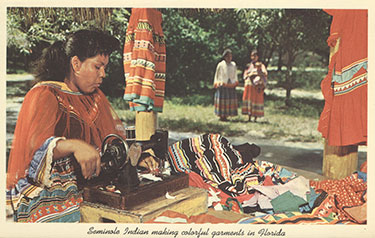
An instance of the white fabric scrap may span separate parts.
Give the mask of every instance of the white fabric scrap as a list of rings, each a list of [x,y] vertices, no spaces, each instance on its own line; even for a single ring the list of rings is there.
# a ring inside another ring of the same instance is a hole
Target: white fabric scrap
[[[187,223],[187,220],[183,218],[173,218],[165,216],[162,216],[158,217],[153,221],[156,222],[173,223]]]
[[[177,197],[175,196],[170,195],[167,191],[165,197],[168,199],[174,199]]]
[[[147,179],[153,181],[162,181],[162,178],[156,176],[150,173],[142,174],[143,173],[139,174],[139,177],[142,179]]]
[[[218,203],[214,206],[214,210],[218,211],[222,211],[223,209],[222,205],[219,203]]]
[[[219,202],[222,200],[216,195],[220,194],[220,192],[216,192],[211,188],[209,188],[208,205],[208,207],[212,206],[214,202]],[[218,204],[214,206],[214,209],[217,210],[223,210],[222,206],[220,205],[222,204]]]

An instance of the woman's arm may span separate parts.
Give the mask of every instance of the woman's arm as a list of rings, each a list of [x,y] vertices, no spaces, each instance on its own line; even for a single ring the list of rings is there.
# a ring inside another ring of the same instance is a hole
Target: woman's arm
[[[221,62],[219,63],[218,63],[215,73],[214,82],[213,86],[215,87],[213,88],[219,88],[217,87],[223,86],[223,70]]]
[[[82,174],[86,179],[91,178],[94,174],[99,176],[100,170],[100,165],[101,161],[99,151],[97,150],[91,145],[82,140],[76,139],[67,139],[65,140],[59,140],[56,145],[53,151],[53,158],[54,160],[65,157],[71,154],[73,154],[75,158],[80,165],[81,166]]]

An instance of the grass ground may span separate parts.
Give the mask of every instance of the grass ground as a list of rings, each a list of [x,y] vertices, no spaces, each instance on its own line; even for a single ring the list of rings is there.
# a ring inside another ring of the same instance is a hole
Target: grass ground
[[[300,97],[292,97],[290,106],[286,107],[284,101],[284,93],[275,93],[273,89],[267,89],[265,99],[265,117],[258,119],[257,123],[251,122],[247,122],[247,116],[241,115],[238,109],[239,115],[231,118],[229,122],[221,122],[214,114],[213,98],[212,97],[213,92],[209,95],[194,95],[183,97],[176,97],[166,98],[163,110],[163,113],[158,113],[158,119],[159,127],[172,131],[181,132],[190,132],[198,134],[207,133],[219,133],[223,135],[232,137],[243,136],[250,138],[270,140],[278,140],[282,142],[322,142],[321,136],[317,129],[319,117],[324,105],[324,99],[311,97],[311,95],[320,92],[313,89],[308,91],[299,91]],[[7,100],[17,96],[22,97],[30,87],[22,77],[29,77],[29,75],[7,75]],[[113,106],[127,126],[134,125],[135,117],[135,113],[130,111],[126,102],[124,102],[122,98],[110,99]],[[9,133],[12,133],[13,124],[9,129]],[[298,90],[293,90],[292,95],[296,94]],[[241,98],[241,92],[239,92],[239,98]]]
[[[192,96],[190,98],[180,98],[166,99],[164,104],[163,113],[158,113],[159,127],[172,131],[185,132],[192,132],[197,134],[208,133],[219,133],[223,135],[232,137],[243,136],[260,139],[278,140],[286,142],[321,142],[321,134],[317,131],[317,127],[320,113],[325,105],[323,100],[311,98],[292,98],[290,107],[286,107],[283,98],[269,93],[265,98],[265,118],[259,118],[256,123],[247,121],[248,117],[241,114],[240,107],[238,110],[239,115],[229,118],[228,122],[219,121],[217,116],[215,116],[213,107],[210,96],[196,96],[201,98],[197,99]],[[135,118],[135,114],[128,109],[125,102],[118,100],[112,100],[112,104],[126,125],[134,125]]]

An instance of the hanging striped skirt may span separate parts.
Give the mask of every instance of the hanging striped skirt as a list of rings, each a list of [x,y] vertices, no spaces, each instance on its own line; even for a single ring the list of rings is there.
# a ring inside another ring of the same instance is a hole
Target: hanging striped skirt
[[[238,113],[238,101],[236,92],[235,88],[230,88],[220,87],[216,89],[216,94],[215,92],[214,100],[215,114],[218,116],[236,116]]]

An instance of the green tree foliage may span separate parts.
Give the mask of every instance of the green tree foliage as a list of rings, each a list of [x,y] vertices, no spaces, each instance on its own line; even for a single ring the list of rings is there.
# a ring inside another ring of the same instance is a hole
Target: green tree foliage
[[[163,11],[163,30],[166,38],[167,50],[167,72],[166,91],[168,96],[175,95],[184,95],[196,93],[207,89],[212,82],[213,78],[213,72],[215,69],[215,62],[219,58],[218,53],[218,40],[212,36],[212,30],[205,28],[202,22],[202,17],[199,13],[186,16],[180,11],[176,9],[167,9]],[[208,21],[213,16],[204,16]]]
[[[247,36],[249,44],[255,44],[261,53],[267,65],[275,53],[278,58],[277,64],[279,71],[284,64],[286,69],[283,80],[279,81],[278,85],[286,89],[286,104],[288,105],[291,95],[291,90],[297,86],[296,79],[293,75],[293,67],[300,66],[296,60],[299,55],[308,52],[313,52],[321,56],[323,62],[327,62],[326,60],[329,51],[324,39],[328,38],[330,20],[329,16],[321,10],[315,9],[239,9],[238,13],[241,17],[243,24],[247,26],[249,30]]]
[[[214,62],[214,51],[210,44],[210,33],[201,27],[198,20],[186,17],[180,14],[179,10],[173,9],[164,10],[163,23],[163,31],[166,37],[167,57],[167,70],[166,93],[169,95],[175,95],[180,94],[184,95],[195,92],[201,88],[201,87],[206,88],[208,83],[212,77],[210,73],[213,69],[212,62]]]
[[[325,40],[328,36],[330,17],[319,9],[159,9],[163,14],[163,30],[166,37],[167,51],[167,71],[166,96],[202,94],[213,94],[212,86],[215,69],[225,48],[230,48],[233,52],[233,58],[241,72],[249,61],[249,52],[253,49],[258,49],[262,60],[267,65],[286,66],[286,70],[280,73],[281,77],[277,77],[278,85],[287,89],[286,97],[288,101],[292,89],[299,85],[297,77],[293,72],[292,67],[297,67],[301,68],[311,66],[311,62],[322,62],[313,66],[327,67],[328,50]],[[123,43],[131,9],[121,8],[103,10],[95,8],[7,8],[7,72],[15,72],[19,69],[31,71],[31,62],[39,57],[43,49],[55,40],[63,40],[66,34],[84,28],[103,28],[119,39]],[[122,61],[122,48],[111,56],[111,63],[107,71],[107,76],[111,80],[105,80],[102,87],[107,95],[118,97],[122,96],[125,84]]]
[[[182,11],[178,9],[166,9],[162,11],[163,13],[163,30],[166,37],[167,49],[167,75],[166,90],[167,96],[178,95],[201,94],[205,94],[213,92],[211,88],[217,63],[220,61],[222,52],[227,48],[231,49],[233,53],[233,59],[237,64],[239,69],[243,70],[245,66],[249,61],[249,52],[252,46],[248,44],[243,36],[247,33],[248,29],[241,26],[241,22],[238,15],[234,9],[217,10],[193,9],[186,11]]]
[[[13,73],[22,70],[29,72],[33,72],[33,62],[38,59],[45,48],[57,40],[64,40],[66,35],[80,29],[96,29],[101,28],[113,35],[123,43],[125,37],[125,33],[130,13],[129,9],[124,8],[120,9],[111,9],[106,12],[111,15],[102,17],[104,16],[98,15],[106,11],[101,12],[97,9],[87,8],[7,8],[7,73]],[[108,67],[106,72],[108,76],[110,75],[111,80],[105,80],[102,85],[103,91],[109,95],[114,96],[120,96],[123,92],[125,83],[122,62],[122,48],[111,55],[111,63]]]

